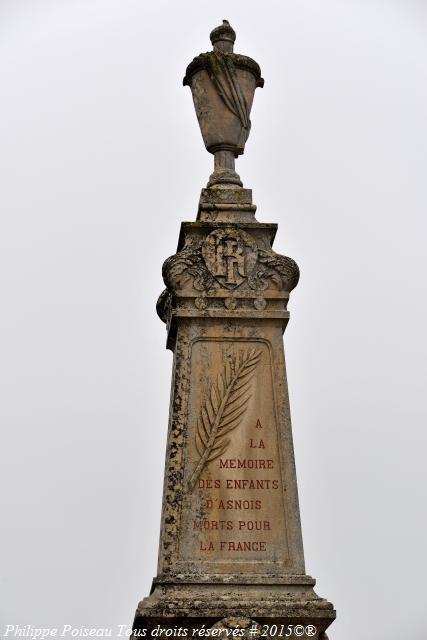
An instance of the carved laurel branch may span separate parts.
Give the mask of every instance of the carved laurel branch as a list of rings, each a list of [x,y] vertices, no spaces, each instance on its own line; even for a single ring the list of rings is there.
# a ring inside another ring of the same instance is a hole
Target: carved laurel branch
[[[258,262],[248,280],[249,286],[254,289],[268,289],[268,278],[272,279],[280,289],[284,289],[286,291],[290,291],[295,288],[298,283],[300,273],[297,263],[292,259],[286,256],[282,256],[271,250],[258,249]]]
[[[192,277],[194,278],[194,289],[202,291],[210,287],[213,283],[214,279],[207,269],[202,255],[201,246],[201,242],[196,243],[188,241],[184,248],[176,254],[166,259],[163,265],[162,271],[163,279],[168,289],[172,290],[176,289],[180,280],[183,281]]]
[[[197,452],[200,457],[188,483],[188,489],[192,490],[204,467],[207,463],[223,455],[231,440],[226,436],[241,423],[251,395],[250,386],[257,365],[261,356],[261,351],[254,348],[241,351],[231,359],[231,362],[227,359],[222,373],[218,375],[217,383],[212,385],[211,390],[203,404],[197,424],[195,443]]]

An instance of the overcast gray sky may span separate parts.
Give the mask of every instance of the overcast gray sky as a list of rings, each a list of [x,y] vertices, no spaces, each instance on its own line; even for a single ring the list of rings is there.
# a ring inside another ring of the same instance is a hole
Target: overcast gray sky
[[[251,135],[237,169],[254,196],[259,221],[280,223],[275,249],[298,260],[303,277],[290,299],[291,320],[286,333],[287,360],[307,571],[318,579],[317,591],[335,603],[339,616],[330,633],[331,640],[423,640],[426,636],[426,405],[426,314],[427,5],[420,1],[293,0],[144,2],[140,0],[0,0],[0,306],[2,473],[0,623],[5,624],[104,626],[131,623],[138,600],[147,595],[156,567],[172,354],[165,351],[165,329],[155,314],[155,302],[162,288],[161,264],[175,250],[181,220],[195,220],[198,196],[212,169],[212,157],[204,150],[188,88],[181,87],[185,67],[195,55],[210,48],[209,31],[227,17],[237,32],[236,50],[259,61],[266,83],[255,95]]]

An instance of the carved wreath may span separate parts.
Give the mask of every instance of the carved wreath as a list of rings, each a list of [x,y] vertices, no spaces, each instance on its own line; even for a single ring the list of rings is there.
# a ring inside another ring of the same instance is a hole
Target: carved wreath
[[[218,283],[207,267],[203,255],[203,240],[188,238],[182,250],[167,259],[163,265],[163,278],[167,288],[160,296],[157,305],[157,311],[162,321],[167,322],[173,301],[173,292],[180,289],[187,280],[192,280],[194,289],[198,291],[206,291]],[[254,290],[264,290],[268,288],[270,278],[280,290],[290,291],[297,285],[299,278],[299,268],[295,261],[288,257],[279,255],[270,249],[257,248],[257,263],[247,278],[247,285]]]

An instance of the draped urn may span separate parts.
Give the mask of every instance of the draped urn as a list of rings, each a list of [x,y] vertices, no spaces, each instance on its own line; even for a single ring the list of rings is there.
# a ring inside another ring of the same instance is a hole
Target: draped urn
[[[205,147],[215,157],[215,169],[209,180],[208,187],[242,186],[242,183],[234,168],[234,159],[244,153],[245,144],[250,132],[250,114],[256,88],[264,85],[259,65],[250,57],[232,52],[236,34],[228,22],[224,20],[222,25],[214,29],[210,34],[213,50],[199,55],[188,65],[183,83],[191,88],[195,108]]]

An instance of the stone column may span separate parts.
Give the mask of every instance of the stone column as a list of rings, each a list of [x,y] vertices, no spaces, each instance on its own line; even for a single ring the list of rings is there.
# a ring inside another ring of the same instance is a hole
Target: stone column
[[[283,344],[283,334],[289,318],[287,307],[289,295],[299,281],[298,265],[290,258],[274,253],[272,245],[278,225],[257,223],[250,189],[244,189],[234,169],[234,158],[243,152],[250,127],[249,114],[255,88],[263,84],[258,65],[252,59],[232,53],[235,33],[226,21],[211,33],[214,51],[197,57],[188,67],[184,83],[190,85],[205,145],[215,156],[215,170],[201,195],[196,222],[182,222],[177,253],[166,260],[162,268],[166,288],[159,298],[158,313],[167,326],[167,347],[173,351],[174,358],[158,570],[150,596],[139,603],[133,629],[180,626],[197,627],[203,624],[220,629],[240,627],[261,631],[264,624],[313,626],[315,633],[297,637],[327,638],[324,632],[336,616],[332,604],[314,594],[315,581],[305,571]]]

